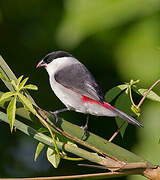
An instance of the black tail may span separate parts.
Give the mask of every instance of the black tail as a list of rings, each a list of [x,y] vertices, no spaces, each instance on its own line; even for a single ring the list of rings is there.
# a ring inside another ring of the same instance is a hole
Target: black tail
[[[114,111],[115,113],[116,111],[117,116],[121,117],[123,119],[129,123],[139,127],[143,127],[143,125],[135,119],[134,118],[119,110],[115,108]]]

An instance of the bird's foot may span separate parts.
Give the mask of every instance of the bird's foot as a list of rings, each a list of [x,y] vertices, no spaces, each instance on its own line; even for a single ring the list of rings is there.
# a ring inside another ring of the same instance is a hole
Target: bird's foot
[[[86,123],[85,126],[81,126],[82,130],[83,128],[83,132],[82,139],[86,134],[87,136],[88,124],[89,115],[87,115]]]
[[[55,112],[49,111],[50,113],[54,115],[56,122],[57,123],[59,119],[58,118],[58,114],[57,116],[58,112],[57,114],[55,110]]]
[[[49,111],[49,112],[55,116],[56,122],[57,123],[59,119],[58,118],[58,113],[64,112],[70,110],[67,108],[63,108],[65,109],[62,109],[54,111],[55,112]]]
[[[81,127],[83,131],[82,139],[86,134],[87,136],[88,125],[86,123],[85,126],[81,126]]]

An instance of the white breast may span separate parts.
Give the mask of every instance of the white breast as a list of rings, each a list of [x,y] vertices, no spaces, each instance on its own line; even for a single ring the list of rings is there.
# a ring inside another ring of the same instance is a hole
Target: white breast
[[[62,58],[58,58],[54,60],[49,64],[47,65],[46,69],[49,75],[50,83],[52,89],[58,98],[62,101],[64,105],[70,109],[77,109],[78,112],[83,112],[85,111],[85,107],[84,107],[82,102],[81,100],[81,96],[75,93],[71,90],[66,88],[62,85],[57,82],[56,81],[54,77],[55,73],[59,70],[62,69],[67,66],[75,63],[79,63],[79,61],[74,58],[70,57],[64,57]]]

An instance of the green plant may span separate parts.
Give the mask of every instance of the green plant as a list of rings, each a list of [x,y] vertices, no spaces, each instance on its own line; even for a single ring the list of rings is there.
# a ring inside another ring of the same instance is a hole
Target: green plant
[[[26,78],[22,81],[23,76],[19,76],[18,80],[2,58],[0,56],[0,77],[8,88],[9,92],[5,93],[1,92],[0,104],[2,108],[7,109],[7,114],[1,111],[0,114],[0,119],[5,122],[10,124],[11,132],[13,132],[13,126],[33,138],[37,139],[39,143],[36,150],[35,159],[36,160],[38,156],[44,147],[44,146],[48,146],[47,154],[48,160],[52,163],[55,168],[57,168],[61,158],[78,161],[85,159],[97,164],[95,167],[110,170],[109,172],[93,175],[85,175],[82,177],[102,178],[117,177],[132,174],[139,174],[149,178],[158,177],[159,169],[159,168],[148,161],[98,136],[90,132],[89,131],[89,136],[82,139],[83,130],[81,128],[62,119],[61,118],[57,124],[53,115],[38,107],[26,89],[37,90],[36,85],[26,85],[28,78]],[[115,100],[115,106],[119,105],[119,108],[123,110],[124,101],[127,106],[128,110],[132,109],[135,114],[139,116],[140,114],[140,107],[145,98],[148,98],[154,101],[160,101],[160,97],[151,90],[159,81],[152,86],[148,90],[144,89],[140,89],[135,85],[139,82],[131,80],[130,82],[113,88],[107,92],[105,97],[108,102]],[[45,128],[35,129],[26,123],[19,121],[17,116],[15,119],[15,113],[27,120],[34,121],[36,117]],[[142,96],[139,104],[135,106],[132,96],[132,90]],[[67,152],[71,153],[77,156],[78,158],[67,157]],[[123,135],[126,127],[119,129]],[[119,125],[119,119],[116,123]],[[93,165],[84,165],[88,167]],[[82,145],[80,149],[79,144]]]

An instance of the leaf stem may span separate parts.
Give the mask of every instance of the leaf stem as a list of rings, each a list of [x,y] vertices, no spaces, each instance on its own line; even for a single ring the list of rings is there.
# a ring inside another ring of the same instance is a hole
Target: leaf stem
[[[37,113],[34,115],[36,115],[39,120],[40,120],[43,125],[44,123],[44,125],[49,131],[53,141],[54,147],[56,152],[59,156],[60,158],[60,155],[61,157],[60,152],[57,146],[55,138],[55,133],[54,135],[50,127],[46,121]]]
[[[64,156],[62,156],[60,157],[67,160],[76,161],[81,161],[85,159],[82,158],[74,158],[70,157],[66,156],[68,157]]]
[[[129,93],[131,102],[135,108],[136,107],[137,107],[134,102],[132,96],[131,86],[129,86],[128,89],[129,89]]]

